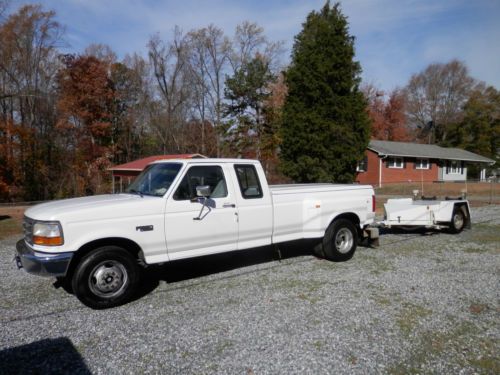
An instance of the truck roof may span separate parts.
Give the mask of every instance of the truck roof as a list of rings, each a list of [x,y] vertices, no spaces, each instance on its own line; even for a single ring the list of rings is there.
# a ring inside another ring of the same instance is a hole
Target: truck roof
[[[250,159],[228,158],[198,158],[194,159],[165,159],[157,160],[149,164],[166,163],[170,163],[174,162],[186,164],[194,163],[198,164],[200,163],[204,164],[217,163],[230,163],[234,164],[245,163],[259,164],[259,161],[254,159]]]

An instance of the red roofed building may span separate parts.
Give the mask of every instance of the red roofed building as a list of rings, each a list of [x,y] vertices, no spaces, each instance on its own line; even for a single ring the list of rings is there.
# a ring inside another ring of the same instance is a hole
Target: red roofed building
[[[205,156],[198,154],[174,154],[170,155],[157,155],[151,156],[115,166],[107,169],[112,172],[113,192],[122,192],[142,171],[146,166],[155,161],[161,160],[178,159],[184,159],[205,158]]]

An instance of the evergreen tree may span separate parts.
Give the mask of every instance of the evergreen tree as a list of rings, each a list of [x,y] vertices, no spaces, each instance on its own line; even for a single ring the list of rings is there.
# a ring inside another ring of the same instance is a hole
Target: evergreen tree
[[[361,68],[359,63],[354,60],[354,37],[349,36],[347,18],[342,15],[338,3],[331,7],[328,1],[320,12],[313,11],[309,14],[301,32],[296,36],[292,54],[292,63],[286,74],[286,81],[288,88],[288,96],[285,102],[283,117],[281,155],[283,172],[297,182],[352,182],[355,176],[356,163],[362,159],[369,140],[370,127],[366,109],[367,102],[359,89]]]
[[[488,157],[497,161],[497,166],[500,161],[500,157],[498,153],[500,146],[500,92],[490,85],[489,87],[484,88],[480,87],[472,92],[468,100],[463,109],[463,117],[462,121],[450,127],[450,135],[445,146],[458,147]],[[471,164],[468,168],[471,176],[478,175],[480,168],[478,165]]]
[[[229,143],[230,153],[235,153],[239,156],[248,156],[248,151],[254,151],[254,154],[250,156],[260,159],[262,150],[261,139],[263,130],[266,126],[265,107],[265,101],[270,97],[271,93],[269,85],[274,82],[276,78],[272,73],[270,69],[269,64],[262,56],[258,55],[244,64],[241,68],[237,69],[233,77],[227,77],[226,82],[225,97],[229,102],[226,106],[226,116],[229,120],[228,125],[226,141]]]

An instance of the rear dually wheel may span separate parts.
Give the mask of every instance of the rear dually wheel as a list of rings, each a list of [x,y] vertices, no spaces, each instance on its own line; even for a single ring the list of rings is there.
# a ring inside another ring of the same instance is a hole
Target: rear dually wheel
[[[323,252],[326,258],[333,261],[345,261],[351,259],[356,249],[358,240],[358,233],[354,224],[350,220],[344,219],[338,219],[331,223],[326,232],[322,242]]]

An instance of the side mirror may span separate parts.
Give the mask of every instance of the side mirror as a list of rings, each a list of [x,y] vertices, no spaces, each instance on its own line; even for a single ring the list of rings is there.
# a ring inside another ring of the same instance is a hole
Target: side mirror
[[[203,204],[198,215],[199,216],[192,219],[194,220],[202,220],[211,210],[210,206],[208,204],[209,199],[207,198],[210,196],[211,192],[210,186],[206,185],[202,185],[204,186],[196,186],[196,193],[199,198],[198,199],[199,202]],[[203,211],[207,206],[208,210],[202,217],[202,215]],[[194,200],[190,201],[194,203]]]
[[[198,197],[205,197],[205,198],[209,197],[211,193],[210,188],[211,187],[207,185],[203,185],[201,186],[197,186],[196,189],[196,193]]]

